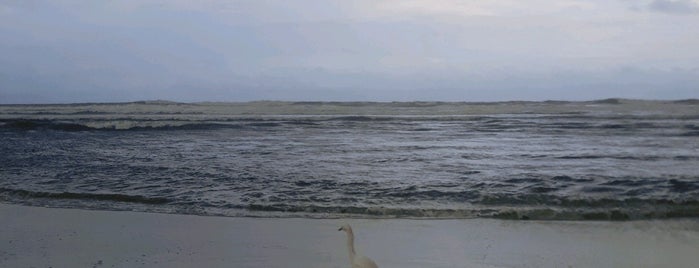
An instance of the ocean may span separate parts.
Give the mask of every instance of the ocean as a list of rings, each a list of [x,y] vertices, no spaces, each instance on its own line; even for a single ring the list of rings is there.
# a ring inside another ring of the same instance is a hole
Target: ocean
[[[471,103],[465,102],[289,102],[264,101],[240,103],[179,103],[163,101],[40,105],[0,105],[0,202],[36,206],[245,217],[375,218],[470,218],[481,217],[523,220],[624,220],[699,217],[699,100],[655,101],[611,99],[583,102],[564,101]]]

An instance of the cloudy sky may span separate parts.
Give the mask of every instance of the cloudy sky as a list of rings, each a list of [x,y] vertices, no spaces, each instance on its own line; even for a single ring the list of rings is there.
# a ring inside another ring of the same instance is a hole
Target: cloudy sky
[[[104,1],[52,0],[0,0],[0,103],[106,102],[162,99],[179,101],[320,100],[410,101],[417,100],[472,101],[561,99],[580,100],[615,97],[653,99],[699,98],[699,0],[293,0],[199,0],[144,0]]]

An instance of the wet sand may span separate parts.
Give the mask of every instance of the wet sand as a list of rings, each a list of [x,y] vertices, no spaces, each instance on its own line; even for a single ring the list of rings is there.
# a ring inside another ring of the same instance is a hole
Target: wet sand
[[[355,230],[357,251],[374,259],[380,267],[695,267],[699,261],[699,220],[608,222],[514,221],[483,219],[447,220],[369,219],[301,219],[208,217],[185,215],[45,208],[0,204],[0,267],[349,267],[344,233],[337,231],[338,226],[346,222],[351,224]]]

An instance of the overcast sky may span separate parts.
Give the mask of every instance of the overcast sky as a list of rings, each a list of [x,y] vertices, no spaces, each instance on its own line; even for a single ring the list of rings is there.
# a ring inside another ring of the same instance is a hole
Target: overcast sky
[[[409,101],[416,100],[473,101],[565,99],[582,100],[614,97],[653,99],[699,98],[699,0],[357,0],[199,0],[131,0],[127,1],[29,0],[0,0],[0,103],[110,102],[161,99],[179,101],[327,100]]]

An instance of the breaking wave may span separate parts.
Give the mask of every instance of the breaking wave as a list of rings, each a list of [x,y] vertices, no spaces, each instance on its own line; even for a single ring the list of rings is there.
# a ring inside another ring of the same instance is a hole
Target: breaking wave
[[[0,125],[0,129],[17,130],[49,130],[66,131],[70,132],[75,131],[158,131],[185,130],[204,130],[227,129],[238,129],[246,127],[268,127],[281,126],[277,123],[255,122],[257,123],[220,123],[198,122],[185,122],[135,121],[105,121],[82,123],[62,122],[58,121],[40,120],[16,120],[14,121],[7,121]]]
[[[14,198],[24,198],[22,199],[33,198],[60,199],[91,200],[109,201],[146,204],[164,204],[169,202],[169,199],[158,197],[148,197],[137,195],[129,195],[109,193],[86,193],[64,192],[51,192],[33,191],[18,189],[0,188],[0,194],[7,198],[11,197]]]
[[[493,218],[515,220],[631,220],[699,217],[699,200],[690,200],[680,201],[664,199],[649,199],[631,198],[622,200],[616,199],[573,199],[548,195],[492,195],[480,197],[478,201],[450,207],[432,208],[417,206],[395,207],[375,206],[299,204],[278,203],[256,204],[243,204],[199,202],[192,200],[174,199],[108,193],[56,192],[33,191],[20,189],[0,188],[0,200],[32,205],[67,207],[75,207],[77,203],[63,204],[52,201],[71,200],[83,203],[85,208],[92,208],[94,201],[106,201],[112,204],[107,207],[113,210],[131,210],[135,208],[119,204],[128,204],[155,205],[156,207],[139,207],[144,211],[186,214],[228,216],[244,216],[332,218],[344,217],[365,218],[419,218],[442,219],[469,218]],[[430,195],[443,195],[437,191],[431,191]],[[421,196],[411,196],[417,198]]]

